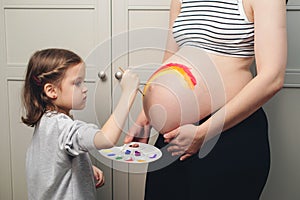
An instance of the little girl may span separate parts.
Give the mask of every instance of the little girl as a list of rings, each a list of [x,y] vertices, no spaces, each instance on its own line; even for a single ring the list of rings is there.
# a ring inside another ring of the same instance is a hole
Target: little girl
[[[118,140],[136,94],[139,83],[137,75],[132,73],[128,70],[124,72],[121,82],[122,93],[119,103],[110,117],[101,129],[91,124],[72,119],[70,110],[80,110],[85,107],[87,95],[87,89],[84,84],[85,74],[85,65],[82,59],[77,55],[69,50],[59,49],[47,49],[36,52],[30,59],[28,65],[22,97],[26,115],[22,117],[22,122],[29,126],[35,127],[33,137],[30,145],[27,151],[26,162],[26,166],[28,190],[28,199],[36,199],[43,200],[58,199],[91,200],[96,198],[95,191],[95,186],[100,187],[104,182],[104,178],[101,170],[92,165],[89,157],[88,152],[96,149],[109,148],[116,144]]]

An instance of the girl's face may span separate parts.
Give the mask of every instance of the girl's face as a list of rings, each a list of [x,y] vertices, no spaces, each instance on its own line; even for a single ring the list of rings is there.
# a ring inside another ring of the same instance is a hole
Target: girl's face
[[[84,108],[86,104],[87,94],[87,88],[84,83],[85,75],[85,67],[84,63],[79,63],[79,64],[69,68],[66,72],[64,77],[61,83],[61,86],[59,90],[58,88],[57,95],[57,100],[56,98],[55,103],[61,110],[61,111],[66,113],[69,114],[70,109],[76,110],[80,110]]]

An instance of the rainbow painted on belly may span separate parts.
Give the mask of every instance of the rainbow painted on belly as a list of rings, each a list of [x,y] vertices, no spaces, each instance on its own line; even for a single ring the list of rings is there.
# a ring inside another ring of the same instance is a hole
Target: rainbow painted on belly
[[[191,89],[195,89],[194,88],[197,83],[196,79],[195,78],[188,67],[184,65],[176,63],[170,63],[161,67],[156,71],[154,72],[147,82],[147,84],[145,85],[143,93],[146,94],[148,88],[151,83],[156,79],[166,74],[175,74],[179,76],[179,77],[183,79],[186,86]]]

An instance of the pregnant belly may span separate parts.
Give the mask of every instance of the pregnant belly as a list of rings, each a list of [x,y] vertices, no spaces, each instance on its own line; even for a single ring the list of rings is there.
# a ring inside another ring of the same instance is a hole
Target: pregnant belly
[[[200,75],[195,72],[192,67],[179,64],[170,63],[163,66],[156,71],[149,79],[144,89],[143,106],[146,116],[154,129],[161,133],[166,133],[184,124],[188,124],[198,122],[203,117],[210,113],[211,107],[211,98],[207,89]]]
[[[168,59],[167,64],[158,69],[149,79],[144,89],[144,94],[143,103],[144,111],[151,125],[160,133],[166,133],[182,125],[197,122],[212,113],[216,111],[232,98],[252,79],[252,75],[249,69],[253,59],[243,59],[213,55],[208,56],[205,52],[196,48],[181,48],[177,53]]]

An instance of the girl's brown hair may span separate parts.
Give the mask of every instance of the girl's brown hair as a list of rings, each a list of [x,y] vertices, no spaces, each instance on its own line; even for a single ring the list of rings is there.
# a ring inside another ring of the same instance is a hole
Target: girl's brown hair
[[[22,122],[29,126],[34,127],[42,116],[46,109],[52,110],[56,110],[56,106],[52,103],[51,99],[48,98],[44,92],[44,84],[49,83],[54,84],[59,87],[66,71],[70,67],[74,66],[82,62],[82,59],[78,55],[71,51],[63,49],[57,49],[53,48],[51,49],[46,49],[35,52],[31,57],[28,64],[27,69],[24,86],[22,93],[22,98],[23,104],[25,111],[25,116],[26,117],[22,116]]]

